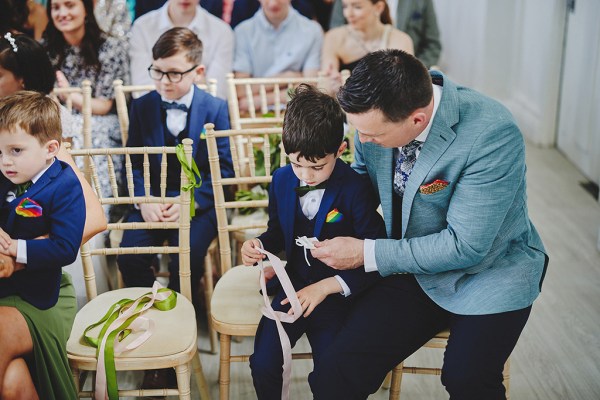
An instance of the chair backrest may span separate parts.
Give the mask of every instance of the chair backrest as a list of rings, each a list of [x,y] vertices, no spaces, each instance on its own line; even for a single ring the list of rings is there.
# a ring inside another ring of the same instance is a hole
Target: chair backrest
[[[64,106],[70,111],[72,111],[72,94],[78,93],[82,95],[82,106],[81,113],[83,118],[82,131],[83,144],[84,148],[92,148],[91,129],[91,124],[92,110],[91,103],[92,95],[91,82],[88,80],[83,80],[81,87],[54,88],[50,95],[53,98],[57,99],[58,95],[67,95],[67,99]]]
[[[129,94],[149,92],[155,89],[155,85],[123,85],[123,81],[119,79],[113,81],[113,84],[115,95],[116,108],[120,127],[123,146],[125,146],[128,138],[129,120],[129,112],[127,99]],[[208,79],[206,84],[197,84],[196,86],[201,89],[216,97],[217,93],[217,79]]]
[[[317,77],[277,78],[235,78],[233,73],[227,74],[228,97],[228,101],[231,125],[232,129],[236,129],[249,128],[259,126],[276,126],[282,123],[283,119],[283,112],[286,103],[282,103],[280,95],[283,90],[286,94],[289,101],[289,91],[302,83],[306,83],[320,87],[324,87],[325,77],[321,72]],[[243,93],[248,102],[248,116],[241,116],[238,94]],[[273,101],[270,101],[267,92],[274,92]],[[254,97],[257,93],[259,97],[259,104],[255,103]],[[272,111],[273,116],[264,116]],[[259,114],[256,110],[260,110]]]
[[[270,184],[272,177],[272,169],[286,165],[286,156],[282,145],[272,155],[278,154],[279,162],[276,166],[271,163],[271,149],[272,143],[280,143],[282,127],[215,131],[214,124],[205,124],[207,145],[217,218],[221,268],[222,275],[232,267],[232,261],[230,237],[230,232],[254,229],[266,229],[266,222],[254,223],[243,225],[235,225],[230,223],[227,216],[227,210],[251,209],[266,208],[268,204],[268,199],[253,199],[229,201],[225,200],[226,188],[242,185],[247,187]],[[244,164],[238,157],[235,144],[240,138],[252,148],[250,152],[261,151],[263,155],[269,155],[264,158],[264,174],[257,175],[257,164]],[[229,178],[222,178],[217,143],[217,138],[229,138],[235,173],[235,177]],[[251,171],[244,171],[239,164],[243,164]]]
[[[92,184],[102,205],[109,205],[122,204],[129,205],[147,203],[172,204],[180,204],[181,211],[178,222],[136,222],[132,223],[120,222],[108,224],[107,230],[156,229],[175,229],[179,231],[179,246],[166,246],[115,248],[108,247],[91,249],[89,244],[82,245],[81,253],[88,300],[96,297],[97,293],[95,281],[95,275],[91,257],[99,255],[141,254],[178,254],[180,261],[180,270],[179,274],[181,293],[191,301],[190,242],[189,234],[190,226],[190,214],[185,211],[190,209],[190,192],[183,189],[188,185],[189,181],[182,167],[181,180],[181,194],[177,197],[166,197],[167,155],[176,153],[176,147],[128,147],[130,148],[78,149],[71,150],[71,154],[74,158],[83,157],[88,161],[91,171]],[[150,176],[149,159],[150,155],[157,155],[161,156],[160,187],[160,196],[150,196]],[[100,157],[107,157],[109,179],[113,197],[102,197],[96,166],[96,160]],[[142,157],[144,196],[135,196],[133,177],[132,157]],[[116,174],[121,171],[115,171],[113,157],[125,157],[127,196],[119,196]],[[183,146],[185,158],[191,166],[192,148],[192,139],[183,139]]]

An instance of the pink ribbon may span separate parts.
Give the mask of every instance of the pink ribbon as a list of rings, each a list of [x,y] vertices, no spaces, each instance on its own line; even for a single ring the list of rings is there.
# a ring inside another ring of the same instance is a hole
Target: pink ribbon
[[[95,399],[100,400],[108,400],[109,396],[107,384],[105,354],[105,348],[107,344],[107,340],[112,332],[116,330],[130,318],[137,314],[138,317],[127,326],[127,330],[134,332],[144,332],[140,336],[126,345],[119,339],[120,335],[116,334],[114,342],[114,355],[117,355],[125,351],[132,350],[143,344],[154,333],[154,323],[151,319],[139,316],[139,315],[151,307],[155,302],[165,300],[171,295],[171,291],[165,292],[157,292],[163,287],[156,281],[155,281],[151,292],[144,296],[139,297],[114,320],[109,326],[99,345],[96,374],[95,395]],[[142,300],[147,298],[150,300],[137,311],[137,306]]]
[[[291,378],[291,370],[292,354],[290,341],[283,327],[282,322],[288,323],[292,323],[302,316],[302,309],[296,291],[293,286],[282,262],[278,257],[267,251],[257,247],[257,250],[266,255],[271,264],[290,303],[293,314],[289,314],[281,311],[274,311],[267,294],[266,285],[266,281],[264,273],[264,266],[262,260],[258,263],[261,269],[260,284],[265,304],[261,311],[264,316],[275,321],[279,334],[283,355],[283,379],[281,400],[289,400],[289,389]]]

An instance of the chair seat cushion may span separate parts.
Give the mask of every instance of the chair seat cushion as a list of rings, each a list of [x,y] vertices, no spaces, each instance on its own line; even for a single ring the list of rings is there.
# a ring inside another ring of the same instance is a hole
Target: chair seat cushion
[[[213,319],[224,324],[247,325],[257,325],[261,317],[261,307],[264,306],[264,301],[260,291],[259,279],[260,275],[260,268],[256,266],[237,266],[226,272],[219,280],[215,286],[211,301],[211,311]]]
[[[137,348],[123,353],[115,359],[123,357],[150,358],[177,354],[186,351],[197,339],[197,328],[194,307],[186,297],[178,293],[176,307],[167,311],[160,311],[153,307],[146,311],[142,315],[153,320],[155,324],[154,333],[147,341]],[[125,288],[104,293],[89,302],[77,313],[67,345],[67,353],[72,356],[81,357],[95,357],[96,349],[86,344],[83,339],[83,332],[90,325],[100,320],[114,303],[125,298],[134,300],[150,291],[150,288]],[[93,336],[97,336],[100,331],[101,327],[96,327],[89,333]],[[125,341],[131,341],[140,334],[134,333],[127,337]]]

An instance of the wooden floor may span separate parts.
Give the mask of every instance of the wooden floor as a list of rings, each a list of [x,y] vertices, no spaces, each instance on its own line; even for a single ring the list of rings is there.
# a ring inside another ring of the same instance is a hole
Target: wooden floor
[[[600,226],[600,205],[579,183],[586,180],[556,149],[541,149],[529,146],[527,150],[529,207],[531,217],[542,237],[550,256],[550,262],[542,294],[534,304],[532,315],[512,356],[510,395],[512,400],[591,400],[600,399],[600,254],[597,249],[598,233]],[[402,384],[402,400],[448,399],[438,377],[405,375]],[[231,393],[231,400],[255,399],[248,363],[233,366]],[[312,398],[305,378],[311,369],[310,361],[294,361],[293,368],[292,399],[296,400]],[[202,352],[201,357],[205,373],[211,387],[211,397],[218,400],[218,356]],[[422,362],[441,363],[441,350],[421,350],[410,358]],[[234,345],[233,351],[250,351],[253,342],[249,339]],[[209,349],[205,328],[199,340],[200,350]],[[388,392],[381,388],[371,399],[387,399]],[[199,398],[195,386],[193,396]]]

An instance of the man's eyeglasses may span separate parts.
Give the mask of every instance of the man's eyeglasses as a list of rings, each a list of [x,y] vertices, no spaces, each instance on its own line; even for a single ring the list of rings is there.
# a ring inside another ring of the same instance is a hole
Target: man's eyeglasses
[[[187,70],[182,72],[172,71],[165,72],[155,68],[154,69],[152,65],[148,67],[149,76],[154,80],[158,81],[162,80],[163,76],[166,75],[170,83],[177,83],[182,80],[184,75],[194,70],[199,65],[195,65]]]

